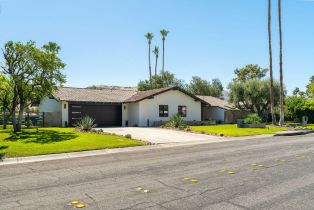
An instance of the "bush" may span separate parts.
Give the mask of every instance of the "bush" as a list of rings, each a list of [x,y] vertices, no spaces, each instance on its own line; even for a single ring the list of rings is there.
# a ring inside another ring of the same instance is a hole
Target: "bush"
[[[248,124],[255,124],[253,125],[261,124],[262,122],[262,118],[260,117],[256,114],[252,114],[248,115],[244,120],[243,123]]]
[[[77,122],[75,126],[82,131],[92,131],[92,127],[93,128],[96,126],[95,121],[94,119],[88,116],[85,116]]]
[[[125,138],[131,139],[132,138],[131,134],[127,134],[126,133]]]
[[[165,127],[176,128],[182,129],[186,128],[186,125],[181,115],[177,114],[175,115],[173,115],[170,119],[168,123],[166,123]]]

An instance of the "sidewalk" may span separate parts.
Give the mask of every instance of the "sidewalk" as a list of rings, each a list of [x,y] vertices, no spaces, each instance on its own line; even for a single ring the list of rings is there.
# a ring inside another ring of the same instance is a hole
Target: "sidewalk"
[[[12,158],[6,158],[0,162],[0,166],[16,164],[28,163],[46,161],[66,159],[85,157],[104,155],[119,153],[132,152],[141,151],[145,151],[163,148],[167,148],[181,146],[195,145],[204,144],[217,143],[235,141],[254,139],[260,139],[272,137],[274,135],[259,135],[257,136],[235,137],[222,137],[218,139],[212,139],[204,141],[205,140],[199,141],[192,141],[180,143],[175,143],[159,144],[143,146],[120,148],[111,149],[95,150],[76,152],[56,154],[43,155],[35,156],[22,157]]]

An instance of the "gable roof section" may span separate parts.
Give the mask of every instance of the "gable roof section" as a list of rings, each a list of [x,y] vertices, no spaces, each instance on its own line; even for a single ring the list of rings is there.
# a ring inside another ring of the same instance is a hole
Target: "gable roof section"
[[[107,103],[121,103],[138,92],[135,89],[131,88],[114,88],[94,89],[80,88],[60,87],[53,95],[56,99],[61,101],[78,102],[86,102]]]
[[[204,101],[206,101],[206,103],[213,107],[217,107],[221,108],[225,110],[240,110],[233,105],[229,103],[228,102],[218,98],[210,96],[204,96],[198,95],[196,96]]]
[[[201,98],[194,95],[178,87],[174,86],[172,87],[168,87],[157,89],[150,90],[146,91],[138,91],[133,88],[121,88],[117,87],[109,88],[111,87],[100,89],[74,88],[70,87],[60,87],[53,95],[56,99],[60,101],[79,102],[83,102],[106,103],[127,103],[138,102],[142,100],[150,98],[168,91],[173,90],[177,90],[189,96],[195,100],[200,101],[203,103],[208,103]]]
[[[172,87],[168,87],[157,89],[150,90],[146,91],[140,91],[136,94],[132,96],[125,101],[123,101],[129,103],[142,101],[142,100],[150,98],[168,91],[173,90],[177,90],[185,94],[198,101],[204,102],[207,103],[200,98],[178,87],[174,86]]]

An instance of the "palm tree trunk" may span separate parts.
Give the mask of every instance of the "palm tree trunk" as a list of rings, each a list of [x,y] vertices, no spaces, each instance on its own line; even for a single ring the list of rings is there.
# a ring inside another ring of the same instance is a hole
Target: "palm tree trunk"
[[[272,55],[272,44],[271,27],[271,0],[268,0],[268,32],[269,50],[269,61],[270,79],[270,104],[272,121],[272,125],[275,125],[276,123],[276,119],[274,107],[274,93],[273,76],[273,72]]]
[[[151,63],[151,55],[150,57],[151,53],[151,43],[149,40],[149,47],[148,52],[149,50],[148,54],[149,60],[149,71],[150,83],[151,89],[152,87],[152,78]]]
[[[155,83],[155,88],[157,88],[157,67],[158,59],[158,55],[156,55],[155,68],[155,81],[154,79]]]
[[[278,0],[278,15],[279,27],[279,31],[280,49],[280,69],[280,126],[283,126],[284,122],[284,95],[283,78],[283,72],[282,55],[282,26],[281,9],[281,0]]]
[[[162,43],[163,47],[162,60],[162,81],[164,81],[164,64],[165,50],[165,38],[162,39],[163,45]]]

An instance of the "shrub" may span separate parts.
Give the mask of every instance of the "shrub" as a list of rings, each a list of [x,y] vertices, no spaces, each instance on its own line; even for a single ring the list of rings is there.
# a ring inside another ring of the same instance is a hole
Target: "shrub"
[[[166,123],[165,127],[166,125],[166,127],[175,128],[183,129],[186,128],[186,125],[181,115],[177,114],[175,115],[173,115],[170,119],[168,123]]]
[[[125,138],[131,139],[132,138],[131,134],[127,134],[126,133]]]
[[[255,124],[253,125],[261,124],[262,122],[262,118],[260,117],[256,114],[252,114],[248,115],[244,120],[243,123],[248,124]]]
[[[96,126],[95,121],[94,119],[88,116],[85,116],[77,122],[75,126],[82,131],[90,131]]]

